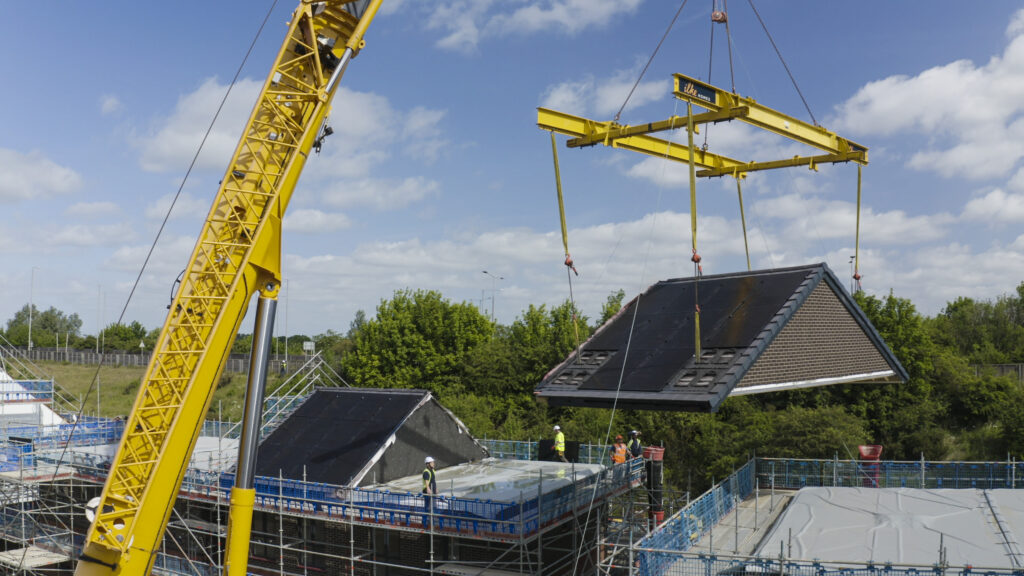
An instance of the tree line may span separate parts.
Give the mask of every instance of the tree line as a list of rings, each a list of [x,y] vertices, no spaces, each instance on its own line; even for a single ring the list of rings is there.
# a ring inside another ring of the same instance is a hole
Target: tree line
[[[646,443],[665,445],[667,479],[678,487],[698,490],[727,475],[755,453],[761,456],[856,459],[858,444],[881,444],[884,459],[909,460],[996,460],[1024,456],[1024,391],[1017,380],[977,366],[1024,362],[1024,282],[1014,292],[992,300],[957,299],[932,318],[921,315],[910,300],[890,294],[882,298],[858,293],[854,298],[911,376],[905,384],[854,384],[729,398],[715,414],[631,411],[546,406],[535,399],[533,389],[543,376],[622,307],[624,291],[609,294],[600,318],[590,320],[568,301],[554,307],[531,305],[508,325],[495,323],[473,303],[450,301],[437,291],[404,289],[381,301],[372,317],[360,310],[346,331],[288,338],[289,354],[301,354],[302,342],[312,340],[331,365],[353,386],[427,389],[464,422],[475,436],[519,440],[550,437],[552,424],[559,423],[569,439],[599,443],[631,429],[640,429]],[[96,336],[79,336],[81,320],[52,308],[34,316],[33,337],[38,346],[48,334],[69,333],[74,347],[92,348]],[[135,322],[127,326],[108,326],[101,334],[109,347],[116,341],[129,350],[141,340],[150,348],[158,335]],[[26,307],[9,320],[3,334],[13,343],[25,342]],[[233,351],[247,352],[252,336],[239,335]]]

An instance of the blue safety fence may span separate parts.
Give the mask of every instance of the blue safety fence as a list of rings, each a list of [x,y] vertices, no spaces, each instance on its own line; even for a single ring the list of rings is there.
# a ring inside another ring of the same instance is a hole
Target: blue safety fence
[[[1014,460],[1003,462],[960,462],[775,459],[757,458],[689,504],[641,541],[634,551],[640,576],[689,576],[765,574],[803,576],[922,576],[928,573],[950,575],[982,574],[1024,576],[1024,571],[947,568],[943,573],[929,567],[863,564],[859,566],[836,568],[809,561],[786,561],[781,565],[775,560],[713,556],[688,552],[704,536],[757,487],[764,489],[797,489],[805,487],[849,487],[979,489],[1024,488],[1024,465]]]
[[[572,480],[570,469],[565,476],[555,474],[550,481],[562,484],[557,490],[539,490],[540,494],[514,502],[440,496],[429,498],[420,493],[400,492],[377,489],[351,489],[329,484],[268,477],[256,477],[255,484],[257,509],[316,515],[343,521],[382,524],[423,530],[427,529],[508,540],[533,535],[539,530],[612,495],[626,490],[640,482],[644,462],[635,460]],[[227,501],[234,481],[234,474],[201,471],[189,469],[182,485],[183,491],[202,499]]]
[[[34,402],[50,403],[53,399],[54,387],[53,381],[37,380],[18,380],[0,385],[0,402],[7,403]]]
[[[826,565],[816,561],[796,561],[761,558],[741,558],[699,554],[685,555],[670,551],[661,551],[654,549],[637,549],[641,557],[660,559],[661,571],[652,571],[641,563],[637,576],[652,576],[656,574],[664,576],[836,576],[1022,576],[1024,571],[1005,569],[985,569],[974,567],[907,566],[869,563],[846,563],[842,566]]]
[[[192,560],[191,561],[181,557],[169,555],[165,553],[158,553],[154,561],[152,569],[152,574],[156,575],[175,576],[219,576],[222,571],[217,567],[204,562]]]
[[[66,445],[83,446],[118,443],[124,431],[124,422],[118,419],[96,418],[87,418],[83,417],[75,424],[63,424],[48,426],[31,425],[17,426],[10,426],[0,429],[0,438],[5,439],[16,438],[30,440],[37,450],[56,448]]]
[[[538,460],[539,443],[535,441],[517,441],[485,439],[479,441],[493,457],[502,459],[521,460]],[[580,442],[577,462],[585,464],[596,464],[611,465],[610,457],[611,445]]]
[[[24,443],[14,443],[3,441],[0,444],[0,471],[7,472],[29,469],[35,466],[35,458],[32,444]]]
[[[1024,487],[1024,463],[1012,460],[1004,462],[867,461],[845,460],[759,459],[757,461],[757,478],[761,486],[798,489],[804,487],[837,486],[854,487],[904,488],[991,489],[1005,488],[1014,489]]]
[[[754,492],[755,476],[755,460],[751,460],[726,479],[713,487],[671,517],[657,530],[643,539],[639,546],[644,548],[682,552],[689,550],[702,536],[708,532],[741,501]],[[642,574],[664,574],[668,566],[675,561],[675,556],[671,554],[640,552],[637,557]]]

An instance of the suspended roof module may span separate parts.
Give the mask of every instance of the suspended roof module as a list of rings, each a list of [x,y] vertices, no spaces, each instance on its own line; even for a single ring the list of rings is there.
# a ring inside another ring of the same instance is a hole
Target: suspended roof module
[[[751,394],[854,382],[904,382],[909,376],[828,266],[823,263],[808,266],[668,280],[656,283],[626,305],[572,355],[546,375],[534,394],[554,405],[659,410],[716,411],[728,395]],[[700,314],[705,320],[700,336],[700,354],[695,358],[695,308],[699,289]]]

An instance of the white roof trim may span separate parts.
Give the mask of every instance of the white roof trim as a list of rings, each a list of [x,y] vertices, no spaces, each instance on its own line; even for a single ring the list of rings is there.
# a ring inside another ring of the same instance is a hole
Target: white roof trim
[[[737,396],[768,392],[821,386],[871,380],[876,380],[896,375],[893,370],[881,371],[836,377],[831,377],[808,380],[795,381],[782,383],[747,386],[737,386],[730,392],[729,396]]]

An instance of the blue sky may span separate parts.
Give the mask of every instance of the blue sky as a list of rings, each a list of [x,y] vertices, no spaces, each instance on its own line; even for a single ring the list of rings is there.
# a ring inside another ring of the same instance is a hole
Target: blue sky
[[[655,0],[385,0],[385,9],[369,30],[366,49],[351,65],[334,102],[333,135],[322,153],[308,164],[285,221],[286,304],[279,315],[277,333],[345,331],[358,308],[370,312],[398,288],[437,289],[454,301],[471,301],[490,311],[492,281],[482,270],[502,276],[494,304],[497,320],[510,323],[528,304],[556,304],[568,298],[548,134],[535,127],[537,105],[603,120],[613,117],[679,5]],[[86,333],[116,319],[169,203],[229,82],[272,2],[135,3],[101,2],[8,3],[0,11],[0,56],[7,86],[0,98],[0,321],[30,300],[81,315]],[[1024,281],[1024,14],[1017,3],[891,2],[824,3],[809,0],[761,1],[757,6],[819,122],[872,149],[864,177],[861,242],[863,285],[870,293],[910,297],[923,313],[935,314],[954,297],[994,298]],[[573,295],[591,318],[609,293],[623,288],[630,297],[659,279],[692,275],[686,166],[609,148],[569,149],[559,148],[571,250],[580,271]],[[854,247],[855,166],[754,174],[743,185],[754,268],[767,268],[825,261],[844,279]],[[186,187],[125,318],[156,328],[163,320],[172,282],[184,265],[254,99],[280,44],[293,3],[278,3]],[[633,125],[686,112],[671,96],[672,72],[707,79],[711,1],[690,1],[620,120]],[[805,120],[810,119],[746,1],[729,6],[737,92]],[[734,181],[723,179],[698,182],[699,244],[706,274],[739,271],[745,267]],[[741,159],[776,159],[810,151],[736,123],[709,128],[710,150]],[[730,87],[723,28],[715,33],[712,83]]]

